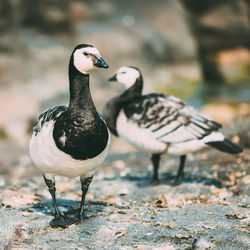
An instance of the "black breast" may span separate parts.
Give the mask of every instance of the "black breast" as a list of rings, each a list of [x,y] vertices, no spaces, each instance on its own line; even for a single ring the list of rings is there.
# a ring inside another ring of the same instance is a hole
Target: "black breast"
[[[66,112],[62,115],[61,115],[55,123],[53,134],[54,139],[56,144],[59,149],[68,154],[72,156],[72,158],[79,160],[84,160],[93,158],[100,154],[107,146],[108,138],[108,131],[106,126],[104,122],[99,118],[98,114],[93,115],[88,113],[77,114],[77,113]]]

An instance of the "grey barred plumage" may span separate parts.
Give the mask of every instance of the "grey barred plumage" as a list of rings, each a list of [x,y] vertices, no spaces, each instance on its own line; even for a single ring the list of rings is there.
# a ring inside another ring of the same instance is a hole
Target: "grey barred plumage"
[[[201,139],[212,132],[219,129],[221,125],[217,123],[206,117],[187,104],[183,101],[175,97],[159,94],[150,94],[145,96],[137,97],[135,100],[124,107],[124,112],[129,120],[127,121],[137,124],[137,126],[142,128],[146,128],[156,135],[155,137],[156,139],[166,143],[171,143],[171,140],[166,138],[167,135],[179,129],[182,130],[183,135],[186,139],[185,140]]]
[[[205,147],[212,146],[224,152],[235,154],[243,151],[240,147],[226,139],[222,133],[218,131],[221,127],[221,125],[195,109],[182,100],[177,97],[154,93],[152,94],[142,95],[143,80],[140,71],[134,67],[121,67],[111,79],[124,84],[127,89],[123,94],[110,100],[106,105],[103,113],[111,132],[127,141],[129,143],[141,150],[152,153],[152,160],[154,168],[154,181],[158,181],[158,171],[160,156],[165,150],[170,154],[182,156],[177,176],[174,184],[179,184],[183,178],[184,174],[183,170],[186,157],[185,155],[190,152],[195,152]]]

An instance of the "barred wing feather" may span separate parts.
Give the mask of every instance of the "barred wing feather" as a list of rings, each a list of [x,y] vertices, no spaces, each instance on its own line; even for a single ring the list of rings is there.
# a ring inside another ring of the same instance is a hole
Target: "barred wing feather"
[[[63,112],[67,111],[68,108],[65,106],[55,106],[46,110],[43,113],[42,112],[38,118],[37,122],[33,129],[34,133],[37,134],[41,129],[44,124],[49,121],[54,120],[60,116]]]
[[[193,140],[201,139],[213,131],[217,131],[221,126],[221,125],[213,121],[178,98],[159,94],[151,94],[136,98],[124,108],[124,110],[129,122],[136,123],[139,128],[150,130],[158,141],[166,143],[178,143]]]

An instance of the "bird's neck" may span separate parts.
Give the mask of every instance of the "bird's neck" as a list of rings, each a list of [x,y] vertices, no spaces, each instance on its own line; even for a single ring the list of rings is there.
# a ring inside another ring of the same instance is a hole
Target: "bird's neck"
[[[87,111],[91,113],[97,113],[97,112],[92,99],[89,87],[89,74],[83,74],[77,70],[74,66],[70,65],[69,69],[69,73],[70,93],[70,98],[69,107],[71,110],[78,111]]]
[[[120,95],[112,99],[108,102],[104,108],[103,113],[105,120],[107,123],[112,133],[118,136],[118,133],[116,129],[116,124],[117,118],[122,108],[123,108],[128,104],[135,98],[142,95],[143,81],[142,76],[140,76],[132,86],[123,93]]]
[[[133,85],[120,95],[110,100],[112,101],[108,102],[110,103],[110,107],[112,107],[114,113],[118,114],[119,113],[121,108],[122,108],[130,102],[130,101],[138,96],[141,96],[142,94],[143,83],[143,79],[141,75],[138,77]]]
[[[134,84],[119,96],[120,101],[126,101],[137,96],[141,96],[142,95],[143,83],[143,79],[141,75],[136,79],[136,80]]]

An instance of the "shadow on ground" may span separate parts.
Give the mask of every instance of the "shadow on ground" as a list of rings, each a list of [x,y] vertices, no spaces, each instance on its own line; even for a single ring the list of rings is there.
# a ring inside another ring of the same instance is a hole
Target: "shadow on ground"
[[[178,158],[164,156],[161,163],[160,174],[161,184],[156,186],[147,185],[151,179],[151,164],[147,154],[137,153],[130,153],[111,155],[102,166],[97,169],[94,179],[86,198],[86,220],[79,224],[73,225],[66,229],[53,229],[48,225],[53,216],[52,201],[43,181],[41,174],[33,169],[32,165],[13,165],[11,171],[1,174],[0,189],[1,204],[0,217],[0,247],[7,249],[17,248],[28,249],[68,249],[72,248],[79,249],[194,249],[214,248],[219,249],[247,249],[250,243],[248,235],[249,231],[249,190],[249,150],[236,157],[229,156],[213,150],[189,156],[185,170],[185,178],[180,186],[172,186],[178,166]],[[79,210],[81,194],[80,183],[78,179],[71,180],[64,177],[57,177],[56,182],[59,209],[66,215],[73,216]]]

